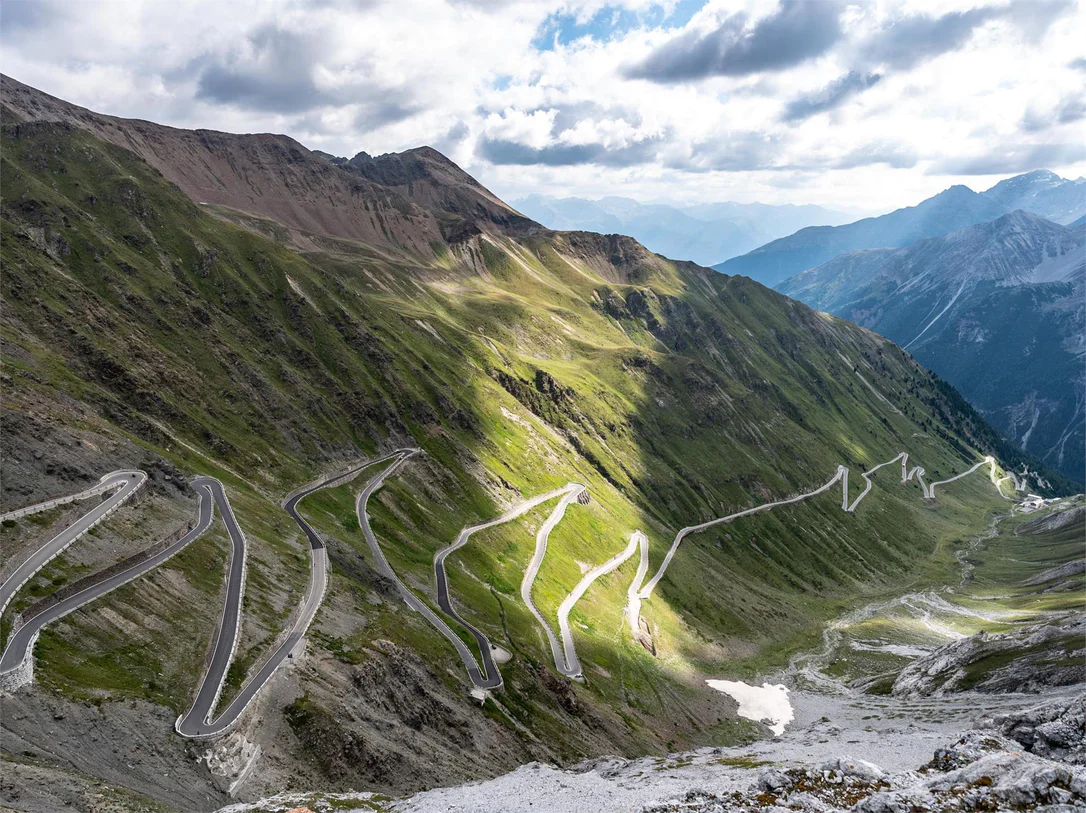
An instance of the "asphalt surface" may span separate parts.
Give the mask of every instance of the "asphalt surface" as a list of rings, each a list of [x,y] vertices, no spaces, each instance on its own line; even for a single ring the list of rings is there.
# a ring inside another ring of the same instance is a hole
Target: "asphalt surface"
[[[450,601],[445,559],[468,542],[472,534],[519,517],[541,503],[562,496],[559,503],[537,533],[535,551],[522,579],[521,597],[546,634],[558,672],[577,680],[583,677],[567,618],[572,608],[596,579],[622,565],[640,545],[641,561],[628,593],[626,614],[632,633],[638,634],[641,601],[649,599],[685,536],[741,517],[808,499],[842,482],[842,509],[852,513],[872,488],[871,474],[900,460],[902,484],[917,478],[926,498],[934,499],[936,486],[952,483],[989,464],[991,481],[999,489],[993,457],[988,457],[958,475],[926,485],[922,466],[909,469],[907,452],[861,473],[866,487],[850,505],[848,498],[848,468],[842,465],[828,482],[813,491],[755,507],[680,530],[658,571],[645,587],[640,587],[648,570],[648,539],[638,530],[622,552],[587,572],[559,607],[558,615],[562,646],[532,600],[531,591],[547,549],[548,536],[562,518],[569,503],[587,494],[584,485],[574,483],[520,503],[494,520],[463,528],[455,541],[435,555],[434,566],[437,597],[441,609],[471,632],[480,650],[482,670],[465,642],[397,577],[372,531],[366,509],[370,496],[418,450],[403,448],[302,488],[287,497],[282,506],[300,527],[310,544],[311,565],[309,587],[298,618],[291,631],[216,720],[211,721],[237,642],[245,580],[246,541],[221,483],[212,477],[198,477],[192,482],[198,498],[197,525],[165,551],[87,587],[30,619],[12,635],[0,657],[0,674],[16,669],[28,658],[38,635],[46,625],[157,567],[208,530],[217,504],[232,544],[224,607],[210,662],[192,707],[176,721],[176,732],[187,737],[212,737],[227,731],[300,642],[320,607],[327,584],[327,557],[323,539],[296,510],[299,502],[314,491],[346,482],[371,465],[391,460],[392,464],[368,482],[355,501],[358,520],[379,572],[394,583],[408,607],[424,616],[456,649],[476,690],[499,689],[503,681],[493,659],[494,648],[484,634],[458,616]],[[119,489],[33,553],[0,586],[0,613],[19,589],[50,560],[130,497],[147,479],[142,471],[122,471],[106,475],[95,488],[114,480]]]
[[[649,547],[648,538],[640,531],[636,531],[634,535],[638,540],[640,545],[640,556],[639,565],[634,577],[627,591],[627,600],[625,610],[625,614],[631,633],[636,639],[641,635],[640,626],[640,608],[642,600],[640,594],[641,587],[647,574],[649,565]]]
[[[11,671],[18,667],[30,653],[37,636],[45,626],[152,570],[179,552],[209,529],[213,519],[213,504],[210,493],[203,489],[197,489],[198,503],[198,518],[196,526],[179,540],[161,553],[114,575],[75,594],[31,618],[11,636],[0,659],[0,673]]]
[[[417,453],[418,449],[402,449],[397,452],[395,461],[379,475],[371,480],[358,496],[355,504],[358,521],[374,560],[377,570],[396,585],[398,591],[408,607],[421,615],[454,646],[475,688],[483,690],[498,689],[502,684],[502,678],[496,667],[484,674],[467,645],[427,604],[416,596],[397,576],[385,556],[371,527],[366,509],[369,499],[376,490],[412,456]],[[484,649],[489,655],[489,641]]]
[[[0,586],[0,615],[4,611],[18,590],[52,559],[133,495],[147,479],[147,475],[140,470],[113,472],[102,478],[93,488],[98,488],[109,482],[115,482],[119,489],[95,506],[73,523],[32,553]]]
[[[465,620],[457,613],[450,600],[445,561],[449,555],[464,546],[474,533],[514,520],[539,505],[567,493],[572,486],[566,487],[542,494],[520,503],[493,520],[463,528],[453,543],[437,552],[434,559],[434,570],[437,602],[444,612],[468,630],[476,640],[485,672],[484,685],[475,684],[478,689],[496,688],[492,684],[494,678],[501,682],[500,674],[493,658],[494,647],[484,633]]]
[[[227,588],[222,615],[209,666],[202,680],[193,706],[175,723],[177,732],[185,736],[207,736],[211,716],[219,698],[237,641],[244,588],[247,547],[244,535],[234,515],[222,483],[212,477],[198,477],[192,482],[196,490],[206,490],[217,507],[231,542]]]
[[[600,577],[615,570],[633,556],[644,536],[639,530],[631,535],[629,543],[624,550],[605,562],[587,571],[575,587],[559,606],[557,613],[560,633],[564,649],[566,671],[582,676],[583,671],[576,652],[569,621],[569,615],[574,605],[580,600],[591,585]],[[647,539],[644,548],[647,553]]]
[[[579,662],[574,658],[575,664],[567,663],[564,651],[550,626],[531,598],[532,588],[546,552],[549,535],[553,529],[561,520],[569,504],[587,490],[583,484],[571,484],[565,488],[567,492],[536,534],[536,546],[521,583],[521,598],[542,628],[550,646],[557,670],[565,676],[578,679],[582,678]]]
[[[680,530],[673,541],[657,573],[643,588],[639,586],[647,570],[647,566],[640,568],[629,590],[627,606],[627,617],[632,634],[637,635],[640,621],[640,603],[650,597],[653,590],[663,577],[679,546],[686,536],[723,523],[779,506],[799,502],[825,492],[838,482],[842,482],[842,510],[851,514],[874,487],[870,476],[883,467],[900,461],[902,485],[915,478],[921,486],[924,498],[934,499],[936,486],[948,484],[964,477],[987,464],[990,468],[990,479],[1002,496],[1004,496],[995,475],[995,459],[989,455],[967,470],[948,479],[927,484],[923,480],[925,469],[919,466],[908,469],[908,453],[902,452],[890,460],[876,465],[861,474],[865,484],[863,491],[849,504],[848,487],[849,468],[839,465],[835,475],[821,487],[794,497],[765,504]],[[648,551],[643,549],[643,564]]]
[[[326,547],[320,535],[296,510],[301,500],[318,490],[346,482],[368,467],[393,458],[403,451],[399,451],[366,461],[351,469],[299,489],[286,498],[283,507],[305,534],[310,546],[310,580],[300,613],[290,632],[216,719],[212,719],[236,645],[241,602],[243,597],[245,557],[245,538],[237,524],[221,483],[211,478],[199,478],[198,482],[209,488],[214,495],[233,544],[227,598],[210,666],[204,677],[195,702],[188,712],[176,721],[175,730],[182,736],[194,738],[216,737],[230,729],[304,637],[321,604],[326,590],[328,569]]]

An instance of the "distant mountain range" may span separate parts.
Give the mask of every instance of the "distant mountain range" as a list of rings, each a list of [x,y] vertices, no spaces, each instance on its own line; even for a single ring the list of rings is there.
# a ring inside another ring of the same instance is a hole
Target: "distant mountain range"
[[[533,195],[511,202],[518,211],[550,228],[560,230],[585,230],[607,234],[616,233],[633,237],[654,252],[673,258],[688,260],[704,265],[739,255],[767,242],[811,225],[835,225],[849,222],[854,216],[815,205],[778,205],[726,202],[686,205],[666,203],[642,203],[631,198],[610,196],[595,200],[583,198],[560,198],[544,195]]]
[[[913,353],[917,359],[957,387],[987,418],[1025,448],[1081,483],[1084,463],[1086,319],[1086,225],[1063,226],[1019,209],[1000,218],[897,249],[885,248],[846,252],[777,286],[782,293],[880,332]],[[1021,176],[991,189],[1013,202],[1038,201],[1043,195]],[[1057,205],[1066,217],[1075,212],[1065,201]]]
[[[789,236],[774,240],[748,253],[716,264],[714,268],[727,274],[748,276],[769,286],[775,286],[793,275],[822,264],[842,253],[865,249],[904,247],[923,239],[942,236],[960,228],[993,220],[1011,211],[1023,209],[1061,224],[1068,224],[1086,214],[1086,179],[1066,180],[1046,170],[1039,170],[1004,180],[983,193],[977,193],[965,186],[954,186],[912,207],[838,226],[815,226],[804,228]]]

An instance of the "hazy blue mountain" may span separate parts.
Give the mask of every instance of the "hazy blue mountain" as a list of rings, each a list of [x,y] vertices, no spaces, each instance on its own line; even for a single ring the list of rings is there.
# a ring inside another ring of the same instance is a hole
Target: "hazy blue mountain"
[[[1086,179],[1066,180],[1047,170],[1038,170],[1004,180],[980,194],[964,186],[955,186],[914,206],[836,227],[806,228],[757,248],[744,255],[717,263],[714,268],[729,274],[743,274],[772,287],[793,275],[817,266],[844,252],[885,247],[904,247],[924,238],[937,237],[963,227],[992,220],[1011,211],[1022,209],[1061,224],[1069,224],[1086,213]]]
[[[1086,324],[1086,226],[1065,227],[1021,210],[990,221],[903,248],[846,252],[777,286],[782,293],[870,328],[897,342],[961,391],[986,417],[1027,450],[1082,482],[1084,459]]]
[[[551,228],[561,230],[587,230],[605,233],[618,233],[633,237],[654,252],[670,257],[690,260],[704,265],[743,253],[768,241],[813,224],[832,224],[848,222],[850,215],[813,205],[794,206],[724,202],[690,205],[661,202],[643,203],[626,197],[610,196],[596,200],[533,195],[512,202],[513,206],[527,216]]]
[[[714,265],[715,269],[728,274],[747,276],[772,287],[795,274],[824,263],[842,252],[885,247],[902,247],[928,237],[936,237],[966,226],[995,219],[1007,211],[1001,204],[964,186],[956,185],[912,207],[902,208],[881,216],[868,218],[844,225],[807,227],[791,235],[770,242],[748,253]]]
[[[1032,212],[1060,224],[1068,224],[1086,215],[1086,177],[1068,181],[1048,170],[1038,170],[1003,180],[982,194],[1004,206],[1007,210],[1022,209]]]

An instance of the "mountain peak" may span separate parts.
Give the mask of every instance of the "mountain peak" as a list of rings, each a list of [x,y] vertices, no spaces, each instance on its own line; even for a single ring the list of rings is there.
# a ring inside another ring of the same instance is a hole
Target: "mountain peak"
[[[994,225],[1008,224],[1021,225],[1025,224],[1032,225],[1044,225],[1055,226],[1056,224],[1036,214],[1023,209],[1015,209],[994,221]]]
[[[1037,213],[1058,223],[1069,224],[1086,212],[1086,197],[1082,196],[1081,188],[1076,181],[1064,179],[1048,169],[1039,169],[1002,180],[984,192],[984,196],[1004,206],[1007,210],[1024,209]]]
[[[1016,177],[1020,179],[1045,180],[1055,182],[1063,182],[1062,177],[1051,171],[1046,169],[1038,169],[1023,174]],[[1010,180],[1015,180],[1015,178],[1011,178]]]
[[[1041,169],[1003,179],[983,194],[999,196],[1012,190],[1020,195],[1024,190],[1033,189],[1043,189],[1067,183],[1064,179],[1049,170]]]
[[[961,184],[955,184],[942,191],[928,200],[941,200],[971,198],[978,194],[968,186]]]

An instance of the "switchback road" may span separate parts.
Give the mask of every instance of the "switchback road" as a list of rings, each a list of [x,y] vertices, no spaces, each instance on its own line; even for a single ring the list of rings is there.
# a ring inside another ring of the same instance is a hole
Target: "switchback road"
[[[421,615],[454,646],[475,688],[486,691],[499,688],[503,683],[500,674],[495,667],[484,675],[467,645],[448,624],[400,580],[386,558],[371,527],[367,511],[368,502],[373,493],[381,487],[386,479],[394,473],[412,456],[417,453],[418,449],[402,449],[397,452],[395,461],[368,484],[359,494],[356,501],[356,512],[359,524],[375,562],[378,572],[393,582],[408,607]],[[489,655],[489,643],[484,651]]]
[[[146,473],[136,470],[114,472],[104,476],[97,485],[77,495],[46,501],[35,506],[5,514],[4,518],[15,518],[65,502],[94,496],[114,487],[119,489],[107,499],[97,504],[78,519],[28,556],[0,586],[0,616],[7,607],[13,597],[35,574],[76,540],[112,513],[130,498],[143,486],[147,479]]]
[[[640,637],[640,606],[642,601],[649,599],[653,590],[663,577],[679,546],[686,536],[736,519],[783,505],[797,503],[825,492],[838,482],[842,483],[842,510],[852,514],[874,486],[870,477],[879,469],[900,461],[901,467],[901,483],[905,484],[911,479],[916,479],[921,487],[924,499],[934,499],[936,486],[945,485],[960,479],[986,465],[990,467],[989,478],[1002,497],[1001,479],[996,479],[996,464],[993,457],[987,456],[970,468],[948,479],[927,484],[922,480],[925,470],[919,466],[908,469],[908,453],[902,452],[892,459],[876,465],[860,474],[865,483],[863,491],[850,504],[848,496],[848,481],[849,469],[843,465],[839,465],[833,477],[819,488],[790,498],[764,504],[680,530],[673,541],[660,568],[645,587],[640,587],[640,581],[647,572],[647,568],[640,568],[634,582],[629,589],[626,613],[628,624],[635,638]]]
[[[455,610],[450,600],[445,561],[450,554],[463,547],[474,533],[511,521],[523,515],[540,504],[564,495],[575,486],[571,484],[563,488],[547,492],[519,503],[493,520],[463,528],[453,543],[437,552],[434,559],[434,571],[437,601],[441,609],[470,632],[476,640],[485,672],[484,681],[489,684],[496,678],[500,684],[501,678],[493,657],[494,647],[484,633],[463,619]],[[478,689],[494,688],[492,686],[475,684]]]
[[[569,504],[586,493],[586,488],[583,484],[571,483],[566,488],[566,493],[536,534],[536,546],[521,583],[521,595],[522,599],[543,630],[550,647],[556,668],[561,674],[578,679],[582,677],[579,662],[574,655],[573,664],[567,662],[565,654],[549,624],[535,604],[532,597],[532,587],[546,553],[549,536],[554,527],[561,521]]]
[[[210,493],[207,489],[197,488],[198,516],[195,526],[177,542],[155,556],[128,568],[65,599],[31,618],[12,634],[0,658],[0,675],[20,668],[26,658],[32,657],[33,646],[41,630],[47,625],[154,569],[186,547],[209,528],[213,520],[213,504]]]
[[[212,490],[225,522],[232,544],[227,596],[211,662],[202,682],[193,706],[175,722],[175,729],[182,737],[205,738],[219,736],[234,726],[247,708],[302,639],[318,611],[327,587],[327,552],[322,538],[297,511],[298,502],[316,491],[345,483],[367,468],[395,457],[397,452],[361,463],[353,468],[297,490],[284,500],[283,507],[299,526],[310,544],[310,580],[297,618],[289,632],[255,673],[250,676],[236,696],[216,719],[211,719],[220,696],[227,671],[235,651],[244,589],[246,546],[245,538],[236,521],[221,483],[210,478],[200,478],[199,482]]]

